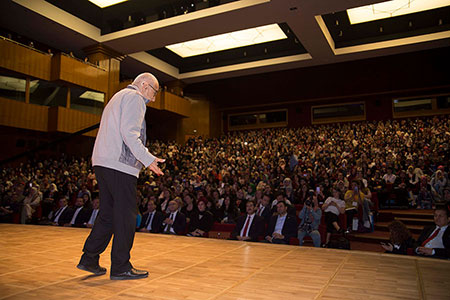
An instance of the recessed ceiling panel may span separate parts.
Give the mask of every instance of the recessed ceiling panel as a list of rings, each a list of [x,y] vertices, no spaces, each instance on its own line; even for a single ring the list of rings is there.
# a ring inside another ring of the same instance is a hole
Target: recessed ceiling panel
[[[243,44],[244,46],[233,47],[225,50],[210,52],[201,51],[202,54],[192,55],[186,55],[193,53],[188,51],[178,54],[166,47],[146,51],[150,54],[179,69],[180,73],[196,71],[249,62],[307,53],[305,49],[298,39],[286,23],[282,23],[259,27],[263,29],[249,34],[255,42]],[[197,42],[189,51],[191,51],[196,47],[205,51],[205,46],[209,45],[209,41],[203,40]],[[262,42],[263,38],[259,33],[267,30],[267,37],[273,37],[271,41]],[[233,33],[237,39],[245,40],[245,36],[238,31]],[[224,42],[221,44],[226,44],[229,42]]]
[[[117,4],[123,2],[128,1],[126,0],[88,0],[101,8],[103,8]]]
[[[391,17],[376,19],[369,21],[363,21],[359,19],[359,23],[353,23],[348,12],[351,10],[342,11],[324,15],[322,17],[333,40],[336,48],[346,47],[399,39],[430,34],[440,32],[450,31],[450,6],[446,6],[422,11],[413,13],[399,15],[398,11]],[[420,2],[423,0],[401,0],[405,3],[411,3]],[[392,5],[394,1],[389,1],[381,3]],[[386,5],[385,9],[389,8]]]
[[[384,2],[376,4],[348,9],[347,13],[351,24],[355,24],[393,17],[434,9],[442,7],[449,6],[450,2],[447,0],[393,0]]]
[[[280,27],[276,24],[270,24],[272,25],[267,25],[218,35],[184,42],[166,46],[170,50],[183,58],[209,53],[247,46],[269,42],[288,38]]]

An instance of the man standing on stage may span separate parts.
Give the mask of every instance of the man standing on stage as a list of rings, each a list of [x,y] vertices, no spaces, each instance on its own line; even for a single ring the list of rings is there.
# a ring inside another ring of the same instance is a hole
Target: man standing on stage
[[[146,103],[154,101],[159,88],[159,84],[156,78],[151,73],[143,73],[136,77],[132,84],[121,90],[113,96],[104,109],[94,147],[92,158],[92,163],[98,183],[100,195],[100,210],[94,226],[84,245],[83,252],[78,268],[102,276],[107,270],[99,265],[99,256],[106,248],[114,234],[111,255],[111,263],[110,278],[114,280],[137,279],[148,277],[148,272],[134,269],[130,262],[130,252],[134,239],[137,213],[136,192],[137,179],[140,171],[143,166],[147,167],[156,174],[161,175],[163,174],[157,164],[165,161],[152,155],[145,146],[146,140],[146,125],[145,121]]]

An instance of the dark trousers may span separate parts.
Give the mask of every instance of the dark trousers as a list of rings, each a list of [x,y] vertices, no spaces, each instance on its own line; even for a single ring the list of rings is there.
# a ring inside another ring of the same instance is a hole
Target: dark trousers
[[[110,241],[113,234],[114,235],[111,253],[111,273],[115,274],[129,271],[132,267],[130,261],[130,251],[132,247],[135,234],[137,211],[137,197],[136,192],[137,178],[119,171],[95,165],[94,169],[99,189],[100,205],[99,212],[92,230],[85,243],[83,250],[84,253],[81,259],[80,263],[87,265],[97,265],[99,260],[99,256],[106,248]]]

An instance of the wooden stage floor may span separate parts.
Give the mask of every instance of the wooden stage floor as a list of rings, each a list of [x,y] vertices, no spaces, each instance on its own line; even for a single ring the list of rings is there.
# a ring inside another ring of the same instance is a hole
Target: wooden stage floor
[[[84,241],[90,230],[84,229],[5,224],[0,224],[0,299],[204,299],[450,299],[450,261],[413,257],[399,256],[368,252],[337,250],[208,239],[137,233],[132,253],[132,262],[135,267],[150,270],[150,275],[146,279],[127,281],[110,281],[108,272],[105,276],[91,277],[76,268]],[[109,246],[101,260],[101,265],[109,269]]]

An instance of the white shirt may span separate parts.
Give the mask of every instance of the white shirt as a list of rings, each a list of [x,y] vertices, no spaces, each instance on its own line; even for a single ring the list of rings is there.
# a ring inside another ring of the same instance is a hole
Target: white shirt
[[[155,214],[155,211],[151,212],[149,212],[149,215],[147,219],[148,220],[148,224],[146,228],[147,230],[151,231],[152,227],[152,221]]]
[[[265,205],[264,207],[261,203],[259,207],[259,208],[257,212],[258,212],[258,216],[261,216],[264,211],[265,207]]]
[[[331,203],[331,201],[333,201],[341,208],[345,208],[345,201],[332,197],[328,197],[325,202],[324,205]],[[334,205],[330,205],[323,211],[326,212],[330,212],[338,216],[340,215],[339,209],[335,206]]]
[[[278,215],[277,220],[274,231],[273,233],[277,233],[282,234],[282,230],[287,216],[287,214],[286,214],[283,216]]]
[[[57,212],[57,214],[53,222],[58,223],[60,217],[64,211],[68,206],[67,205],[65,206]]]
[[[94,209],[92,212],[91,216],[88,222],[88,224],[89,224],[93,225],[95,221],[99,211],[99,209]]]
[[[168,230],[172,233],[176,234],[176,233],[173,228],[173,226],[174,225],[170,226],[170,231],[169,229],[169,225],[168,223],[165,227],[164,231],[166,231]],[[169,217],[171,220],[175,221],[176,217],[178,211],[174,211],[176,212],[170,213]]]
[[[448,226],[447,224],[446,226],[440,227],[440,229],[439,233],[431,240],[423,247],[430,248],[445,248],[443,242],[443,235],[446,230]],[[437,225],[435,229],[430,235],[430,236],[434,234],[434,232],[439,228]]]
[[[79,213],[83,207],[78,207],[80,208],[77,208],[74,214],[70,223],[72,225],[74,224],[77,217]]]
[[[242,228],[240,232],[240,236],[244,237],[248,237],[248,234],[250,230],[251,224],[252,226],[252,222],[254,218],[255,214],[256,215],[255,213],[251,215],[247,215],[246,217],[246,221],[244,223]],[[246,226],[247,221],[248,219],[248,223],[249,221],[247,232],[245,236],[244,234],[244,230]]]

